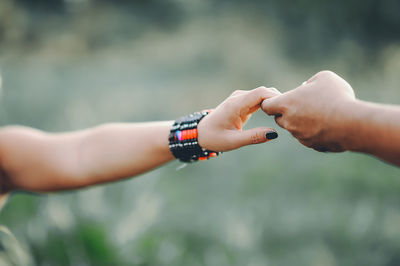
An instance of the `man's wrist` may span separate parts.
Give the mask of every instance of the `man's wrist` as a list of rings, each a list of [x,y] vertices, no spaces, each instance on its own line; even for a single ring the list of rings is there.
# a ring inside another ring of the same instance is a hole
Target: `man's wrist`
[[[366,103],[360,100],[356,99],[356,100],[346,103],[346,113],[343,117],[343,132],[345,135],[343,145],[344,149],[349,151],[356,152],[365,152],[368,147],[368,135],[366,129],[368,123],[367,123],[370,111],[366,107]]]
[[[357,139],[355,139],[355,134],[356,128],[355,121],[356,117],[354,115],[357,111],[357,100],[350,99],[346,100],[340,100],[333,104],[334,108],[332,111],[331,115],[327,117],[328,121],[325,121],[326,129],[327,133],[329,137],[324,141],[331,143],[335,143],[339,146],[339,150],[346,151],[350,151],[354,149],[357,144]]]

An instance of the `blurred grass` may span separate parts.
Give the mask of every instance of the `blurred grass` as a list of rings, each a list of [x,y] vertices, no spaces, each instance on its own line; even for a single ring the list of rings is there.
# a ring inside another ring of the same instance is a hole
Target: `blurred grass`
[[[78,191],[46,195],[14,194],[0,214],[0,222],[9,228],[26,248],[37,265],[325,265],[398,265],[400,261],[400,170],[368,156],[359,154],[320,154],[301,146],[287,133],[279,129],[279,138],[269,143],[222,154],[219,158],[176,170],[180,164],[175,162],[134,179]],[[46,15],[41,19],[24,14],[24,9],[5,0],[12,16],[6,21],[26,26],[14,28],[7,26],[8,34],[0,52],[0,63],[4,86],[0,107],[0,124],[22,124],[50,131],[69,131],[115,121],[129,122],[172,119],[193,111],[216,106],[235,89],[250,89],[261,85],[274,86],[283,91],[293,88],[321,69],[331,69],[343,76],[352,84],[361,99],[400,104],[398,88],[400,49],[394,38],[370,57],[368,48],[351,39],[338,39],[336,49],[323,48],[309,59],[291,55],[286,34],[295,30],[280,20],[248,14],[242,4],[234,4],[229,8],[215,7],[214,13],[208,14],[209,5],[194,1],[186,3],[176,1],[167,17],[180,12],[175,22],[163,28],[154,16],[137,15],[141,9],[134,11],[131,16],[119,8],[91,7],[66,16]],[[273,119],[257,112],[247,127],[263,125],[276,127]],[[320,35],[308,36],[307,43],[324,43]],[[247,6],[251,11],[259,5],[253,3]],[[35,21],[27,29],[25,21]],[[296,50],[301,54],[303,45]]]

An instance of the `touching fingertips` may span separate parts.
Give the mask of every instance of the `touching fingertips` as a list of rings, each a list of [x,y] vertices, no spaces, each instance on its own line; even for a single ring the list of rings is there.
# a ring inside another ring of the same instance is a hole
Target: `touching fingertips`
[[[274,87],[269,87],[261,86],[256,88],[252,91],[257,92],[263,94],[267,93],[270,94],[271,92],[274,93],[278,94],[282,94],[281,92]]]

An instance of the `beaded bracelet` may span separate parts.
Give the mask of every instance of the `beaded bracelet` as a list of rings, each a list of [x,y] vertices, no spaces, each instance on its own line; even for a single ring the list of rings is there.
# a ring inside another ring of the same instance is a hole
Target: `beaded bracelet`
[[[183,162],[187,162],[191,163],[200,160],[205,160],[211,157],[215,157],[219,155],[219,152],[212,151],[204,149],[198,144],[198,136],[197,125],[204,117],[210,113],[209,111],[205,111],[201,112],[196,112],[187,116],[182,117],[176,120],[172,127],[170,131],[169,140],[169,147],[173,155],[178,159]]]

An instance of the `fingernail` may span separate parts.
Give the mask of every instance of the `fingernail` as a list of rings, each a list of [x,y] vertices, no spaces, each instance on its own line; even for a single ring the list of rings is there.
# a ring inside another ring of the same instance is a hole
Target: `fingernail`
[[[266,135],[266,139],[270,140],[275,139],[278,137],[278,136],[277,132],[273,131],[269,132],[267,132]]]

